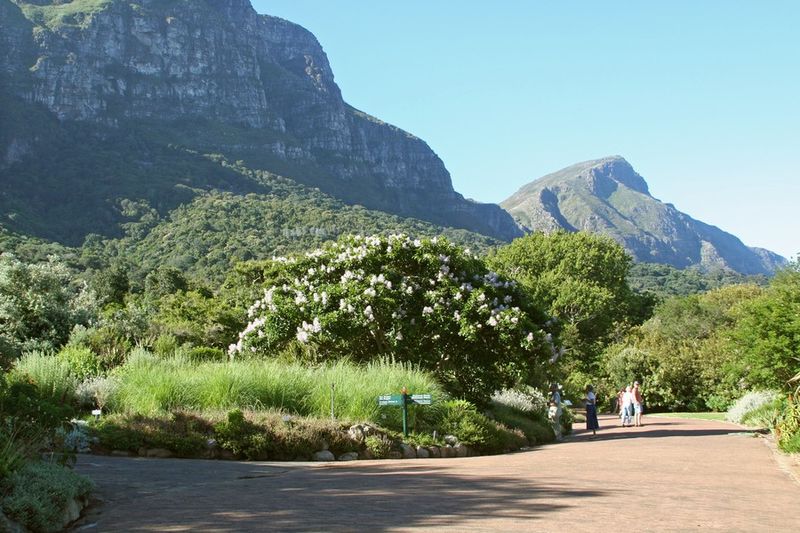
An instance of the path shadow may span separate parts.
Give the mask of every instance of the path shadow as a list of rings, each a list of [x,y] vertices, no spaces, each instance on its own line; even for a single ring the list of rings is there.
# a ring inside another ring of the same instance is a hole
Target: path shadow
[[[178,525],[186,531],[386,531],[409,527],[432,529],[449,526],[466,521],[492,518],[534,524],[552,512],[579,506],[582,500],[605,496],[605,491],[585,490],[565,482],[544,482],[517,475],[465,475],[450,466],[426,462],[389,462],[372,465],[350,465],[266,467],[254,463],[210,462],[219,477],[215,482],[203,474],[186,476],[186,472],[206,466],[171,460],[138,462],[134,459],[102,458],[102,464],[122,466],[117,472],[83,466],[80,470],[96,481],[100,495],[107,499],[105,505],[78,525],[74,532],[93,521],[93,531],[165,531]]]

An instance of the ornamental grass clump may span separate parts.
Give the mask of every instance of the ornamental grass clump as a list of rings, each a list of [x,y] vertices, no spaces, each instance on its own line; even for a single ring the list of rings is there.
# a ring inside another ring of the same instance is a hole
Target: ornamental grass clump
[[[740,398],[731,406],[726,415],[726,420],[739,424],[743,424],[748,414],[766,405],[773,403],[781,397],[781,393],[774,391],[751,391]]]
[[[430,393],[437,401],[445,398],[444,392],[432,375],[410,365],[383,360],[360,365],[344,360],[314,365],[276,360],[240,360],[222,363],[208,362],[198,364],[182,357],[162,358],[138,351],[114,375],[116,386],[108,402],[114,411],[131,414],[152,415],[178,410],[213,411],[238,409],[247,410],[276,410],[303,416],[331,417],[331,397],[336,418],[387,423],[392,427],[399,423],[399,412],[382,411],[377,402],[377,397],[384,394],[398,394],[404,386],[412,393]]]
[[[359,364],[383,357],[393,357],[398,361],[409,362],[433,373],[450,394],[485,405],[493,391],[509,386],[559,354],[546,328],[547,316],[530,302],[516,283],[489,270],[481,260],[443,239],[414,240],[404,234],[385,237],[348,237],[302,256],[275,259],[263,268],[270,284],[248,311],[249,323],[229,350],[231,358],[268,357],[296,343],[305,348],[305,355],[315,361],[348,358]]]
[[[35,351],[26,354],[16,362],[10,374],[9,382],[32,382],[36,387],[42,397],[64,403],[73,400],[78,383],[78,380],[69,363],[46,352]]]

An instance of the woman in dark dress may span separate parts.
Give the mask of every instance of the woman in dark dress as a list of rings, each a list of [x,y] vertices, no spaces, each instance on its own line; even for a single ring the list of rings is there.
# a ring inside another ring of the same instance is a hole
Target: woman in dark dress
[[[586,391],[586,418],[587,430],[592,430],[594,435],[596,435],[596,430],[599,429],[599,424],[597,416],[596,397],[592,385],[588,385]]]

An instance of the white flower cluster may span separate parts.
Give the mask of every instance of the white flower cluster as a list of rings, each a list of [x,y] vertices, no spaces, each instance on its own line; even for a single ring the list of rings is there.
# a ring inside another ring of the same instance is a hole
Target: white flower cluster
[[[295,336],[299,342],[308,342],[317,334],[333,335],[338,323],[346,323],[346,329],[358,323],[373,336],[383,328],[381,336],[399,343],[413,338],[418,342],[418,334],[410,337],[406,328],[414,328],[421,319],[425,324],[435,317],[453,317],[452,332],[469,339],[485,326],[492,328],[503,325],[509,333],[516,329],[521,349],[535,349],[542,337],[529,333],[526,339],[520,327],[529,321],[519,307],[513,307],[515,283],[501,279],[495,272],[466,273],[469,258],[452,245],[434,239],[424,241],[397,234],[385,238],[354,236],[296,258],[274,258],[276,262],[284,266],[291,282],[268,288],[247,312],[250,322],[229,351],[231,356],[258,343],[258,339],[265,337],[266,315],[279,315],[278,321],[305,319],[296,327]],[[438,340],[441,332],[431,331],[429,339]],[[381,319],[391,315],[392,321]],[[395,307],[383,308],[393,302]],[[273,334],[268,339],[277,342]],[[322,316],[326,325],[323,332]],[[373,273],[369,269],[380,269]]]

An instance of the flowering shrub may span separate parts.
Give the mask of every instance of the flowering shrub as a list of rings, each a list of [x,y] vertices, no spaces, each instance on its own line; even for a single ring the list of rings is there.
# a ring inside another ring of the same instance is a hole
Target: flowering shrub
[[[320,358],[348,358],[361,362],[384,356],[414,363],[433,372],[451,394],[484,404],[493,391],[508,386],[535,366],[557,355],[551,336],[542,328],[546,318],[540,310],[529,303],[514,283],[488,270],[482,261],[443,239],[414,240],[404,235],[393,235],[388,237],[350,237],[299,257],[274,259],[270,264],[272,283],[248,311],[249,323],[229,352],[230,357],[270,354],[295,341]]]
[[[540,391],[532,387],[525,387],[521,389],[506,389],[493,393],[491,400],[494,405],[503,405],[517,410],[524,413],[545,415],[548,407],[548,398]]]

